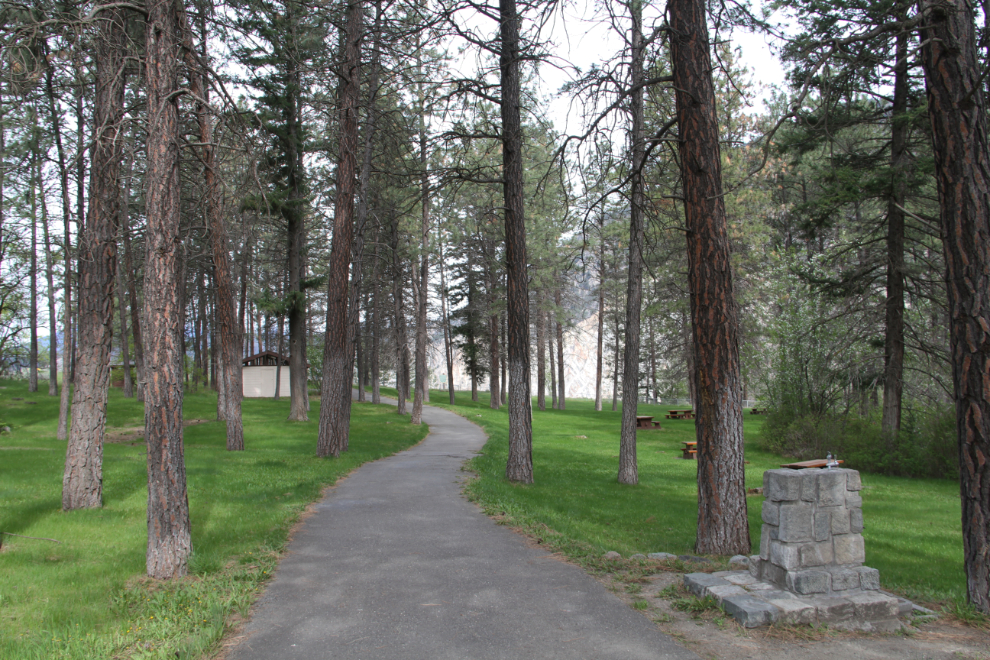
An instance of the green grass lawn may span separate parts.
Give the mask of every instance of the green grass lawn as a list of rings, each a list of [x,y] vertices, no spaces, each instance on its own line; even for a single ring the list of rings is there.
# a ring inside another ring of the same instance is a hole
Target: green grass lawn
[[[426,434],[427,428],[394,423],[394,408],[357,404],[353,410],[349,452],[335,460],[315,457],[319,402],[313,402],[309,423],[286,423],[289,401],[246,399],[243,406],[246,452],[226,452],[224,426],[214,421],[216,398],[210,391],[185,395],[184,419],[206,421],[186,427],[184,435],[193,546],[190,577],[170,584],[144,580],[146,535],[146,468],[144,440],[136,435],[143,425],[143,406],[112,389],[108,414],[109,441],[104,450],[104,508],[97,510],[61,512],[61,487],[66,443],[55,440],[59,402],[44,392],[28,395],[25,382],[0,382],[0,419],[13,430],[0,435],[0,531],[59,540],[61,544],[3,535],[0,551],[0,658],[197,658],[214,648],[234,615],[244,614],[275,566],[293,522],[324,488],[361,464],[412,446]]]
[[[665,420],[667,406],[640,405],[639,414],[651,414],[663,424],[662,430],[641,430],[636,441],[640,483],[635,486],[617,484],[620,412],[596,412],[589,400],[568,400],[566,411],[533,411],[534,485],[510,485],[504,476],[507,453],[507,410],[491,411],[485,392],[480,403],[472,403],[468,393],[457,393],[457,405],[451,409],[484,427],[490,439],[471,467],[479,476],[468,487],[468,494],[488,512],[541,537],[549,545],[580,561],[592,561],[611,549],[626,555],[652,552],[693,553],[697,520],[696,462],[681,459],[682,441],[695,439],[694,420]],[[863,475],[864,512],[867,565],[879,568],[883,587],[925,602],[965,601],[965,578],[963,573],[959,491],[955,482]],[[748,488],[761,487],[763,472],[789,461],[760,449],[759,436],[763,417],[746,414],[744,425],[746,441],[746,477]],[[758,552],[762,495],[748,497],[751,540]],[[445,391],[431,392],[432,405],[442,405],[449,400]]]

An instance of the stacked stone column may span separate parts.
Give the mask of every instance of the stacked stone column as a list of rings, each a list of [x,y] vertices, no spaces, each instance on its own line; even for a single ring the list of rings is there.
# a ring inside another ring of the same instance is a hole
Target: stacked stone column
[[[765,471],[760,556],[751,558],[750,571],[754,577],[797,594],[808,595],[838,595],[855,590],[879,590],[879,571],[863,566],[865,554],[862,532],[863,524],[860,474],[855,470],[832,468],[799,470],[781,469]]]

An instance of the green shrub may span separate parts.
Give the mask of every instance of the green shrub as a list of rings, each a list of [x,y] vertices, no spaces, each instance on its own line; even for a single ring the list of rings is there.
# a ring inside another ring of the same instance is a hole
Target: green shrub
[[[900,433],[890,436],[883,434],[878,418],[833,413],[821,415],[794,414],[788,409],[771,411],[761,432],[763,443],[768,450],[801,460],[825,457],[829,452],[844,460],[846,465],[862,471],[897,476],[940,478],[959,478],[955,433],[955,420],[953,407],[925,409],[912,409],[905,412]]]

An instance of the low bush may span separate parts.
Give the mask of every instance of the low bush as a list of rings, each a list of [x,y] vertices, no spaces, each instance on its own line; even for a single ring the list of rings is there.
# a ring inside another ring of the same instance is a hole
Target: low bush
[[[863,471],[886,475],[931,478],[958,478],[958,464],[956,444],[954,411],[951,407],[905,410],[901,431],[894,435],[884,434],[877,418],[831,413],[822,415],[794,414],[786,409],[772,411],[767,418],[761,435],[767,450],[798,459],[823,458],[829,452]]]

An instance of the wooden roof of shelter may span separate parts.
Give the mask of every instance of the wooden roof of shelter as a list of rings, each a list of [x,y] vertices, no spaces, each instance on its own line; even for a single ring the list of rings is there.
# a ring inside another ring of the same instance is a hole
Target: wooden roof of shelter
[[[279,354],[273,351],[263,351],[247,357],[243,358],[242,362],[243,366],[278,366],[280,360],[283,366],[289,366],[289,361],[288,357]]]

